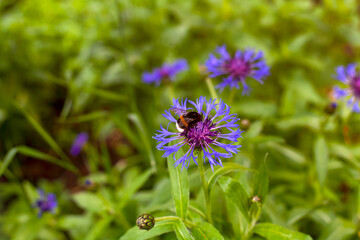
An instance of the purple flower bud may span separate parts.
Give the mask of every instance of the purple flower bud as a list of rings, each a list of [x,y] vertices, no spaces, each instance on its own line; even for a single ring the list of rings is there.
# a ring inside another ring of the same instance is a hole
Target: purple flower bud
[[[89,135],[85,132],[81,132],[83,133],[78,134],[74,140],[73,142],[70,150],[70,154],[73,156],[75,156],[79,155],[83,147],[86,143],[88,141]]]
[[[161,67],[153,69],[152,73],[148,72],[144,72],[142,76],[143,81],[148,84],[152,84],[153,83],[157,86],[159,86],[161,82],[162,81],[166,79],[173,81],[178,73],[182,71],[184,71],[188,69],[188,65],[186,60],[182,59],[178,60],[172,64],[168,64],[166,63],[161,66]]]
[[[39,197],[40,198],[36,200],[35,207],[39,209],[39,211],[38,216],[41,217],[44,212],[49,212],[54,213],[54,211],[57,206],[57,202],[55,194],[51,193],[45,194],[45,193],[42,189],[38,189]]]

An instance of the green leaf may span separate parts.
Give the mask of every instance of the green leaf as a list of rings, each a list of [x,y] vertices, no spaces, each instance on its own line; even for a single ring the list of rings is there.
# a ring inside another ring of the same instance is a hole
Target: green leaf
[[[24,222],[21,223],[23,224],[18,225],[19,227],[14,231],[12,236],[11,239],[14,240],[27,240],[38,239],[37,237],[42,228],[46,227],[45,226],[45,221],[41,219],[35,219],[35,217],[32,219],[28,219]]]
[[[257,196],[260,197],[261,201],[264,202],[268,189],[269,181],[266,166],[266,159],[268,154],[266,154],[264,160],[264,161],[261,165],[259,170],[256,175],[256,177],[254,180],[254,191],[253,196]]]
[[[275,116],[277,111],[277,106],[275,103],[249,99],[248,101],[244,102],[240,102],[232,107],[234,112],[236,112],[242,115],[259,119],[260,118],[270,118]]]
[[[70,162],[71,162],[67,155],[64,152],[61,148],[56,142],[44,128],[28,113],[23,109],[20,107],[17,108],[24,114],[24,115],[28,121],[34,128],[39,134],[49,145],[61,158]]]
[[[2,163],[1,162],[0,172],[0,176],[2,176],[2,175],[5,171],[9,165],[16,155],[18,151],[16,148],[14,148],[10,150],[6,155]]]
[[[250,127],[244,134],[244,138],[248,139],[256,137],[260,134],[263,129],[264,125],[264,121],[260,120],[261,121],[257,121],[253,123],[252,122]]]
[[[145,230],[141,230],[136,226],[133,227],[126,232],[120,239],[121,240],[141,240],[150,239],[163,234],[166,233],[174,231],[174,224],[179,220],[162,220],[164,221],[155,222],[155,227],[147,231]]]
[[[106,203],[95,194],[94,193],[86,192],[81,192],[74,195],[73,194],[73,198],[77,205],[81,208],[91,212],[100,212],[106,209]]]
[[[87,122],[97,120],[105,117],[109,114],[105,111],[95,111],[90,113],[78,116],[76,116],[62,120],[61,122],[68,123],[66,124],[79,123]]]
[[[334,143],[336,142],[331,142],[328,148],[330,152],[330,155],[333,155],[343,159],[349,163],[350,164],[359,169],[360,168],[360,164],[356,159],[356,157],[351,148],[344,144]]]
[[[255,233],[269,240],[312,240],[312,238],[308,235],[295,231],[287,229],[278,225],[277,225],[270,223],[259,223],[261,224],[257,224],[253,230]]]
[[[243,186],[237,181],[229,177],[223,176],[217,181],[222,189],[226,195],[239,209],[243,215],[246,219],[247,220],[249,220],[248,207],[249,196],[248,195]]]
[[[267,145],[269,150],[270,151],[272,156],[275,156],[285,161],[286,162],[290,161],[289,160],[295,164],[301,165],[305,163],[306,161],[306,159],[304,155],[299,151],[289,146],[273,142],[269,142],[265,145]]]
[[[200,222],[202,223],[197,223],[192,232],[192,236],[193,235],[195,239],[204,240],[224,240],[224,238],[215,227],[210,224],[206,222]]]
[[[175,223],[174,228],[177,238],[177,239],[182,240],[189,240],[194,239],[192,235],[189,232],[184,223],[180,220]]]
[[[126,102],[128,101],[128,97],[123,95],[120,95],[116,93],[110,91],[97,88],[85,88],[81,89],[85,92],[86,92],[95,96],[101,97],[105,99],[107,99],[113,101]]]
[[[138,176],[132,181],[127,184],[122,194],[121,199],[117,207],[117,210],[120,211],[126,204],[135,192],[145,183],[154,172],[154,170],[152,169],[148,169],[148,170],[142,173]]]
[[[11,149],[6,155],[3,162],[2,163],[0,169],[0,176],[3,174],[9,165],[15,157],[17,153],[19,153],[23,155],[35,158],[41,160],[46,161],[64,168],[75,173],[78,173],[78,170],[70,163],[66,161],[60,160],[50,155],[44,153],[32,148],[25,146],[19,146]]]
[[[71,234],[76,239],[83,239],[89,231],[91,227],[92,223],[92,219],[87,215],[63,215],[63,216],[59,218],[58,225],[60,228],[69,231]]]
[[[350,238],[350,236],[354,235],[356,232],[357,227],[350,221],[339,218],[336,218],[326,225],[327,227],[323,230],[321,234],[318,238],[318,240],[336,240],[359,239],[357,238]]]
[[[175,203],[176,213],[180,218],[185,220],[186,218],[188,208],[189,204],[189,186],[187,169],[182,169],[181,166],[176,167],[173,165],[174,163],[173,157],[169,156],[168,155],[167,160],[169,173],[170,177],[172,193],[172,196]],[[178,158],[182,156],[183,152],[181,149],[177,152],[176,157]]]
[[[276,124],[276,128],[283,131],[288,131],[297,128],[308,128],[317,131],[320,129],[321,121],[319,117],[313,116],[299,116],[301,117],[296,117],[287,119],[283,119],[279,120]]]
[[[35,149],[25,146],[18,146],[17,148],[19,153],[26,156],[32,157],[37,159],[46,161],[54,164],[64,168],[71,171],[75,173],[78,173],[78,171],[76,167],[73,164],[63,160],[58,159],[52,156],[45,153],[39,151]]]
[[[316,164],[316,168],[320,185],[323,186],[325,182],[327,173],[328,159],[329,158],[328,149],[325,139],[323,136],[319,135],[315,140],[314,145],[314,156]]]
[[[254,171],[239,164],[235,163],[225,163],[224,162],[223,167],[219,168],[216,169],[211,176],[208,181],[208,187],[209,191],[211,190],[216,183],[219,178],[221,176],[231,172],[240,171]]]
[[[99,238],[107,226],[110,224],[114,217],[112,216],[107,216],[96,222],[96,224],[90,228],[90,230],[87,235],[86,234],[85,240],[92,240],[99,239]]]
[[[149,140],[148,134],[145,127],[138,114],[134,113],[132,113],[128,115],[129,119],[134,123],[137,128],[139,136],[140,136],[143,143],[146,149],[148,154],[147,155],[149,156],[150,164],[152,168],[156,168],[156,163],[155,158],[153,153],[151,144]]]

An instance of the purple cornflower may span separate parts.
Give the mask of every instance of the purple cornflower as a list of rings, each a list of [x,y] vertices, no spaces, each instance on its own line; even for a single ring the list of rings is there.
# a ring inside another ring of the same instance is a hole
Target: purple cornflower
[[[246,78],[250,77],[256,80],[261,83],[263,83],[262,79],[270,74],[270,68],[268,67],[263,59],[263,51],[254,52],[256,51],[249,49],[242,51],[238,49],[232,58],[226,49],[226,45],[224,45],[219,47],[215,51],[219,56],[221,58],[217,58],[214,54],[210,54],[209,57],[205,63],[205,65],[212,78],[222,75],[225,75],[222,82],[216,86],[221,92],[227,85],[231,88],[239,88],[239,82],[241,82],[243,86],[242,94],[248,94],[250,90],[249,86],[245,82]]]
[[[153,69],[152,73],[146,72],[144,72],[142,76],[143,81],[148,84],[154,83],[157,86],[159,86],[162,80],[166,80],[167,79],[173,81],[177,73],[188,69],[188,65],[186,60],[184,59],[180,59],[171,64],[165,63],[160,67]]]
[[[351,63],[353,64],[349,64],[345,67],[346,66],[340,66],[336,68],[336,73],[335,78],[348,86],[347,88],[343,89],[336,86],[333,90],[334,90],[334,97],[338,99],[348,99],[348,106],[352,106],[352,111],[355,112],[359,113],[360,111],[359,103],[360,99],[360,72],[356,72],[356,63]]]
[[[89,135],[85,132],[81,132],[83,133],[78,134],[74,140],[73,142],[70,150],[70,154],[73,156],[75,156],[79,155],[83,147],[86,143],[88,141]]]
[[[157,149],[165,152],[163,158],[172,154],[175,162],[174,165],[177,166],[180,164],[184,167],[188,168],[191,158],[193,159],[196,164],[197,154],[194,155],[194,151],[203,153],[203,162],[207,159],[212,169],[214,165],[218,165],[222,166],[221,158],[230,158],[234,154],[238,153],[241,145],[234,145],[241,136],[241,132],[237,123],[238,119],[236,114],[230,114],[230,107],[221,100],[217,104],[215,99],[210,99],[208,102],[205,97],[201,96],[196,102],[185,100],[181,102],[177,99],[173,99],[173,105],[170,109],[165,111],[164,117],[170,121],[166,129],[162,125],[158,133],[153,138],[158,141]],[[172,132],[168,130],[170,123],[177,124],[177,119],[171,114],[170,110],[174,111],[176,116],[180,116],[191,111],[201,114],[202,118],[194,124],[188,126],[181,132]],[[189,147],[185,155],[176,160],[175,153],[182,147],[187,145]],[[220,139],[227,139],[231,143],[221,143]],[[174,145],[166,146],[169,142],[178,141]],[[194,106],[192,107],[186,107],[188,101]],[[226,152],[218,152],[222,148]],[[205,103],[205,108],[202,107]]]
[[[55,194],[51,193],[45,194],[45,193],[42,189],[38,189],[39,196],[41,196],[37,200],[35,204],[35,207],[39,209],[38,217],[41,217],[44,212],[49,212],[54,213],[55,209],[57,206],[57,202]]]

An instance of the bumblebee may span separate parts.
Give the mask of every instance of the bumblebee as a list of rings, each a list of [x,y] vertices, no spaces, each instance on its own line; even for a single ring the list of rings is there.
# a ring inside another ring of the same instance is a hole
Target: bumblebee
[[[203,117],[202,115],[195,111],[188,112],[184,110],[176,108],[171,109],[178,114],[180,116],[176,123],[176,127],[179,132],[184,132],[184,130],[193,126],[197,123],[201,121],[202,121]]]

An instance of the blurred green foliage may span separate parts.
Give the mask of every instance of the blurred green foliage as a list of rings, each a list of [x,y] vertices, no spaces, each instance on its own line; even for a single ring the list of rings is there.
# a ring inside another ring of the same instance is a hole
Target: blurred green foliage
[[[163,233],[158,239],[170,239],[191,234],[198,240],[205,233],[213,239],[279,239],[276,232],[287,234],[290,239],[357,239],[360,226],[360,177],[359,116],[350,112],[341,102],[334,114],[326,114],[323,109],[332,101],[331,88],[336,82],[332,77],[336,66],[360,61],[359,0],[253,0],[249,1],[211,0],[182,1],[122,0],[6,0],[0,2],[0,152],[2,159],[0,172],[4,174],[0,183],[0,239],[118,239],[128,231],[127,235],[137,239],[151,238]],[[231,51],[250,47],[264,51],[266,60],[272,69],[263,86],[255,81],[247,81],[253,90],[249,96],[241,96],[241,91],[226,90],[218,94],[241,119],[249,119],[251,123],[243,138],[241,153],[224,165],[224,171],[216,167],[214,173],[206,166],[211,194],[213,226],[204,221],[204,200],[196,165],[192,164],[187,172],[189,185],[180,191],[190,191],[187,215],[188,221],[197,223],[196,228],[176,218],[164,220],[151,232],[141,232],[133,227],[137,216],[144,212],[153,213],[155,217],[174,216],[182,202],[173,202],[170,178],[162,153],[156,150],[152,137],[160,124],[167,125],[161,114],[170,106],[170,95],[196,100],[200,95],[211,96],[206,84],[202,65],[215,46],[226,44]],[[191,70],[181,74],[171,86],[162,85],[158,88],[141,83],[141,73],[178,58],[186,58]],[[35,187],[41,187],[56,194],[60,204],[55,215],[45,214],[40,220],[31,206],[37,197]],[[256,208],[247,209],[246,199],[236,202],[237,196],[266,196],[268,179],[263,175],[269,175],[269,188],[257,226],[244,222],[246,211],[252,212]],[[80,157],[69,157],[68,152],[75,135],[84,130],[92,136]],[[79,168],[75,174],[61,168],[55,168],[47,162]],[[92,179],[98,186],[91,191],[84,188],[83,179]],[[265,153],[269,153],[266,168],[262,165]],[[242,190],[234,193],[228,189],[239,185]]]

